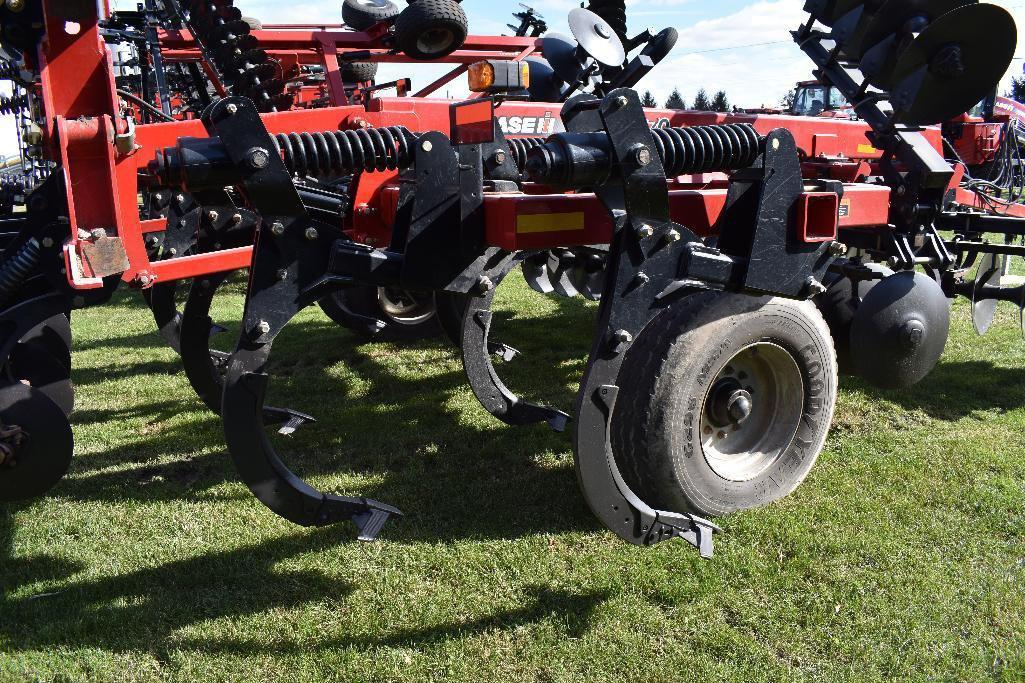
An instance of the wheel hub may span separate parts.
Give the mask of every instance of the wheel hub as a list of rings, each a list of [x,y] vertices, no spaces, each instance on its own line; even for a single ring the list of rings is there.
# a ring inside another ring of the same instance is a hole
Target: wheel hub
[[[776,344],[759,342],[740,349],[720,370],[704,399],[701,421],[701,440],[703,453],[710,468],[719,476],[727,480],[741,482],[753,479],[773,465],[791,445],[799,427],[804,405],[804,380],[797,362],[789,352]]]

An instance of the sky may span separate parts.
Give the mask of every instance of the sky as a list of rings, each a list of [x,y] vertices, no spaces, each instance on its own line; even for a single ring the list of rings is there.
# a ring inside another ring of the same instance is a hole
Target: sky
[[[630,31],[636,33],[649,26],[657,30],[670,26],[677,28],[682,36],[673,53],[637,88],[651,90],[661,105],[674,88],[678,88],[689,105],[700,87],[712,92],[723,88],[732,103],[744,107],[774,106],[797,81],[810,79],[812,64],[790,39],[789,31],[797,28],[805,17],[802,0],[627,0]],[[269,23],[340,23],[340,0],[299,0],[290,3],[279,0],[234,0],[243,13]],[[512,22],[512,13],[519,10],[519,3],[490,0],[463,0],[473,34],[511,34],[506,24]],[[579,0],[527,0],[547,21],[552,30],[568,34],[566,18],[570,10],[581,5]],[[411,76],[414,89],[432,82],[445,69],[426,65],[386,65],[380,70],[379,81]],[[990,0],[1009,9],[1021,30],[1016,56],[1025,58],[1025,0]],[[9,153],[15,148],[13,126],[9,121],[0,122],[0,153]],[[448,94],[456,98],[465,94],[464,81],[456,81]],[[1022,74],[1023,59],[1014,60],[1008,76]],[[119,0],[124,7],[134,7],[136,0]]]

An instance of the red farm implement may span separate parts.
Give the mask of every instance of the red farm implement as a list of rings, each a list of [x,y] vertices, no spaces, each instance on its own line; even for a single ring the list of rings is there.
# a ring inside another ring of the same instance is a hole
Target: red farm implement
[[[839,368],[886,387],[910,386],[936,366],[947,340],[950,298],[971,296],[979,330],[988,328],[998,299],[1025,305],[1025,289],[1005,282],[1007,257],[1024,254],[1025,219],[1000,182],[981,182],[951,153],[952,126],[995,87],[1011,60],[1017,33],[1007,12],[987,4],[808,0],[808,20],[792,36],[816,66],[816,77],[852,103],[853,119],[645,110],[633,88],[671,52],[677,30],[627,35],[624,2],[594,2],[569,14],[572,37],[553,34],[534,11],[520,12],[514,36],[472,36],[458,1],[417,0],[401,11],[391,1],[344,3],[345,26],[262,26],[222,0],[151,0],[137,12],[111,13],[82,0],[10,0],[1,10],[5,73],[19,89],[7,108],[19,113],[29,170],[9,195],[24,196],[25,211],[4,218],[5,249],[0,267],[0,350],[6,371],[0,391],[0,499],[42,495],[64,476],[72,457],[69,317],[74,309],[104,304],[122,281],[142,291],[198,394],[222,419],[228,447],[241,479],[275,514],[308,527],[352,520],[362,540],[373,540],[400,510],[381,502],[318,492],[289,469],[274,444],[313,418],[300,412],[265,406],[273,341],[301,309],[318,303],[337,321],[371,338],[430,319],[458,346],[470,386],[484,407],[503,423],[570,429],[582,493],[600,521],[624,540],[644,546],[679,537],[710,555],[715,516],[772,502],[795,490],[813,465],[831,424]],[[517,267],[537,292],[601,301],[590,357],[572,414],[518,398],[501,380],[494,361],[513,352],[490,338],[495,289]],[[226,275],[250,271],[242,327],[233,353],[211,350],[211,303]],[[376,83],[379,64],[450,64],[448,74],[416,91],[408,79]],[[998,163],[1000,146],[971,133],[973,165]],[[473,94],[458,103],[431,96],[466,76]]]

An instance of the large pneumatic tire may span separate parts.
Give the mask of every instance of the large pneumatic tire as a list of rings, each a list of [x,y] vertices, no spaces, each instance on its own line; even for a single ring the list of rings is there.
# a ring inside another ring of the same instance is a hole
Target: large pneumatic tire
[[[374,62],[346,62],[340,65],[340,71],[343,82],[348,83],[360,83],[374,81],[378,71],[378,64]]]
[[[435,299],[432,293],[425,294],[411,293],[384,288],[362,286],[342,290],[322,299],[319,303],[323,311],[337,324],[348,329],[365,340],[409,342],[434,337],[443,333],[438,319]],[[380,321],[386,324],[379,331],[374,321]]]
[[[396,20],[394,25],[396,42],[398,49],[412,59],[428,61],[439,59],[450,54],[462,46],[468,36],[468,19],[462,7],[456,0],[417,0],[403,10]]]
[[[709,292],[691,294],[649,324],[629,351],[619,376],[621,387],[611,428],[613,448],[624,477],[646,503],[660,509],[714,516],[765,505],[791,493],[806,477],[822,449],[831,423],[837,388],[837,371],[832,341],[827,326],[813,304],[776,298]]]
[[[377,23],[390,19],[398,15],[401,11],[398,5],[390,0],[343,0],[342,13],[343,22],[351,28],[358,31],[364,31]]]

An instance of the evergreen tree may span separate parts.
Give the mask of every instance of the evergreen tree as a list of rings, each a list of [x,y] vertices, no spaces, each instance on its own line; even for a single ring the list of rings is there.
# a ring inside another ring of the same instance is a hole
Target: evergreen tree
[[[1011,90],[1007,94],[1006,96],[1018,102],[1025,103],[1025,77],[1020,78],[1012,78]]]
[[[656,100],[653,94],[649,91],[645,91],[642,97],[641,102],[642,106],[648,108],[656,108],[658,105]]]
[[[717,112],[728,112],[730,109],[730,105],[727,94],[724,90],[720,90],[715,94],[711,103],[711,110]]]
[[[697,93],[694,100],[693,109],[700,111],[711,111],[711,103],[705,89],[701,88]]]
[[[680,90],[674,88],[674,89],[667,101],[665,105],[666,109],[679,110],[686,109],[686,104],[679,91]]]
[[[780,101],[780,108],[787,112],[791,110],[794,104],[796,97],[796,88],[788,91]]]

